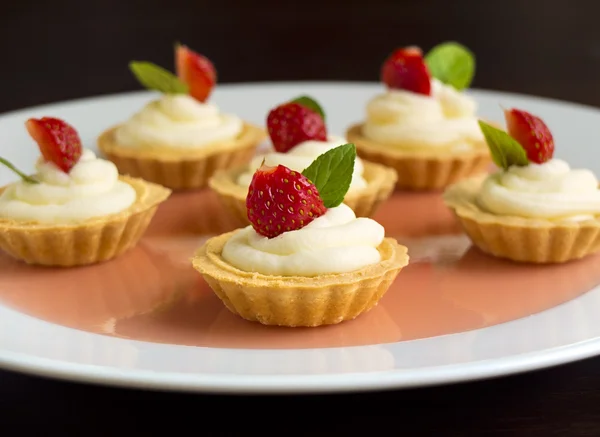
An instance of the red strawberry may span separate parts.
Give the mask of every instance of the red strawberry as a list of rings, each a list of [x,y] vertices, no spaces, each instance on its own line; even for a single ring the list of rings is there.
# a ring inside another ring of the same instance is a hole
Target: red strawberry
[[[297,103],[285,103],[271,110],[267,118],[267,129],[273,145],[278,152],[284,153],[300,143],[309,140],[326,141],[327,137],[327,132],[324,120],[319,113]]]
[[[505,110],[505,117],[508,129],[508,133],[525,149],[529,161],[540,164],[552,159],[554,151],[554,142],[552,134],[546,125],[540,118],[521,110],[513,109],[511,110]]]
[[[254,175],[249,187],[249,191],[246,200],[248,218],[256,232],[269,238],[275,237],[285,232],[300,229],[325,213],[326,209],[315,186],[303,175],[282,165],[271,167],[263,165]]]
[[[67,174],[78,161],[82,153],[82,147],[80,138],[76,130],[70,125],[60,119],[49,117],[44,117],[40,119],[29,119],[26,123],[26,127],[31,137],[35,140],[39,147],[41,153],[45,160],[53,163]]]
[[[213,89],[217,79],[217,75],[214,67],[210,60],[203,56],[182,45],[176,46],[176,73],[179,78],[189,86],[189,94],[198,101],[203,102],[207,100]]]
[[[417,47],[408,47],[398,49],[389,56],[384,63],[381,70],[381,79],[390,89],[401,89],[425,95],[431,95],[431,83],[430,74],[423,58],[422,51]]]

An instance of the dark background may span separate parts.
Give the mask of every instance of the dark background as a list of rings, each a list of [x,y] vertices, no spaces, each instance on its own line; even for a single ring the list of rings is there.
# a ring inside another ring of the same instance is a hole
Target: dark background
[[[173,69],[173,44],[177,39],[211,58],[217,66],[220,82],[303,80],[377,81],[381,62],[397,45],[418,44],[426,50],[439,42],[452,39],[469,46],[477,55],[478,67],[474,87],[528,93],[600,106],[600,0],[321,0],[211,0],[103,0],[13,0],[0,5],[0,112],[32,105],[80,97],[140,89],[127,70],[128,60],[148,60]],[[144,392],[84,386],[0,372],[0,436],[47,434],[89,436],[165,434],[243,435],[240,431],[270,435],[341,435],[356,431],[376,435],[390,433],[411,436],[600,436],[600,359],[592,359],[558,368],[491,381],[398,392],[317,397],[274,398],[222,397]],[[388,417],[361,417],[368,414]]]
[[[308,80],[345,80],[378,81],[380,65],[390,50],[402,45],[417,44],[426,50],[445,40],[458,40],[476,53],[478,64],[474,87],[527,93],[600,105],[600,31],[599,26],[600,0],[237,0],[37,0],[10,0],[0,5],[0,28],[1,78],[0,111],[78,97],[140,89],[127,70],[127,63],[134,59],[151,61],[173,69],[173,43],[178,40],[211,58],[216,65],[221,83],[253,81]]]

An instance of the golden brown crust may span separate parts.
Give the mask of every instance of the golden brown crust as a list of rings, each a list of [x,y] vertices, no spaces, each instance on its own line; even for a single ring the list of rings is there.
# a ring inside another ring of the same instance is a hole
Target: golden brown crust
[[[363,160],[364,168],[363,176],[367,183],[367,188],[347,194],[343,202],[352,209],[358,217],[368,217],[372,216],[380,204],[388,198],[393,191],[397,177],[394,169]],[[241,226],[249,224],[247,217],[246,204],[247,188],[237,184],[237,177],[247,168],[245,167],[229,170],[217,171],[209,181],[209,185],[218,195],[222,203]]]
[[[254,155],[256,147],[266,136],[265,130],[245,122],[242,134],[230,142],[224,142],[201,148],[183,150],[179,151],[171,148],[158,147],[139,149],[120,146],[115,140],[115,133],[119,126],[114,127],[102,133],[98,139],[98,147],[105,156],[116,165],[120,173],[140,178],[177,190],[201,188],[206,186],[210,177],[219,169],[230,168],[247,164]]]
[[[539,263],[560,263],[582,258],[593,253],[600,251],[600,219],[596,219],[578,222],[554,221],[550,220],[496,215],[483,210],[478,205],[475,199],[484,177],[475,177],[460,182],[448,188],[444,194],[444,201],[454,212],[466,233],[475,245],[485,252],[494,256],[520,262]]]
[[[416,150],[412,149],[408,150],[387,147],[366,138],[362,133],[363,123],[351,126],[346,133],[347,140],[356,145],[358,155],[366,160],[379,163],[395,169],[398,175],[397,188],[416,190],[433,190],[442,189],[460,180],[477,174],[486,172],[492,161],[487,147],[484,142],[474,149],[461,153],[435,150],[422,149]]]
[[[221,256],[224,245],[236,230],[210,239],[197,251],[192,261],[193,267],[201,273],[209,285],[230,311],[250,321],[257,321],[263,324],[294,327],[299,326],[316,326],[339,323],[345,320],[350,320],[371,309],[383,296],[402,268],[408,264],[409,259],[406,247],[400,245],[393,238],[386,238],[378,248],[382,259],[379,263],[348,273],[323,275],[316,277],[299,277],[269,276],[240,270],[227,263]]]
[[[77,223],[62,224],[40,223],[33,221],[27,222],[0,218],[0,248],[10,255],[29,264],[69,267],[92,264],[109,260],[123,253],[134,246],[146,230],[159,204],[168,198],[171,191],[161,186],[121,175],[120,180],[132,186],[137,194],[136,202],[127,209],[119,213],[90,219]],[[0,193],[6,188],[2,187]]]

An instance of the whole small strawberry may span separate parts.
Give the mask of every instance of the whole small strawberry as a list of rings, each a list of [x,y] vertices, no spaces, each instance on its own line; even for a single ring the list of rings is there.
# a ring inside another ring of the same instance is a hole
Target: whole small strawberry
[[[327,137],[327,131],[324,119],[321,113],[306,105],[295,101],[291,101],[278,106],[270,111],[267,118],[267,129],[273,146],[277,152],[284,153],[301,143],[309,140],[326,141]]]
[[[26,123],[26,127],[30,135],[36,142],[44,159],[49,162],[51,162],[67,174],[71,169],[80,159],[82,152],[82,146],[80,138],[77,132],[72,126],[57,118],[48,117],[44,117],[40,119],[29,119]]]
[[[422,51],[417,47],[408,47],[395,50],[384,62],[381,69],[381,80],[389,89],[400,89],[409,91],[420,94],[427,95],[431,95],[431,77],[424,59]]]
[[[528,160],[535,163],[541,164],[552,159],[554,151],[554,142],[553,137],[549,129],[541,119],[527,112],[516,109],[505,110],[505,117],[509,135],[515,139],[524,149],[527,155]]]
[[[275,167],[263,166],[256,171],[250,184],[246,200],[247,216],[256,232],[268,238],[273,238],[285,232],[294,231],[302,228],[324,214],[328,208],[334,208],[341,204],[350,186],[357,151],[353,144],[346,144],[332,149],[319,156],[312,164],[300,173],[281,165]]]
[[[300,229],[325,213],[326,209],[317,189],[305,176],[282,165],[275,167],[270,167],[263,165],[253,176],[246,201],[248,217],[254,228],[259,234],[271,238],[275,237],[285,232]]]
[[[176,75],[188,86],[190,96],[201,102],[206,101],[210,95],[214,87],[217,80],[217,75],[213,64],[209,59],[195,52],[183,45],[176,45]]]

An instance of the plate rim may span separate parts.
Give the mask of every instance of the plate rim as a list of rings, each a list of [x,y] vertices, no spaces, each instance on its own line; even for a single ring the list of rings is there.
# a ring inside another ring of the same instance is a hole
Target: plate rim
[[[31,359],[25,354],[0,351],[0,369],[36,376],[73,382],[132,389],[151,389],[157,391],[213,394],[270,395],[297,395],[381,391],[431,387],[484,380],[516,375],[549,368],[592,357],[600,353],[600,337],[544,350],[513,355],[491,360],[483,360],[466,363],[426,367],[410,371],[408,375],[396,369],[386,371],[346,373],[342,374],[265,376],[261,375],[214,375],[186,374],[170,372],[156,372],[148,370],[121,370],[88,364],[78,364],[46,358]],[[493,366],[481,366],[484,361],[491,361]],[[464,371],[473,367],[471,373]]]
[[[283,80],[281,81],[269,81],[231,82],[219,83],[216,93],[221,90],[240,88],[283,87],[290,86],[315,86],[319,87],[338,86],[369,86],[378,87],[382,85],[377,81],[339,80]],[[15,108],[0,112],[0,120],[8,116],[17,115],[22,112],[36,111],[52,106],[84,103],[89,101],[96,102],[104,100],[110,100],[119,97],[126,97],[147,96],[155,94],[152,90],[135,90],[131,89],[119,92],[103,93],[63,100],[38,104],[31,106]],[[503,91],[498,89],[473,87],[466,90],[468,94],[479,94],[491,96],[501,96],[505,98],[526,99],[543,103],[558,104],[586,110],[599,111],[600,108],[593,105],[575,101],[544,96],[522,92]]]

